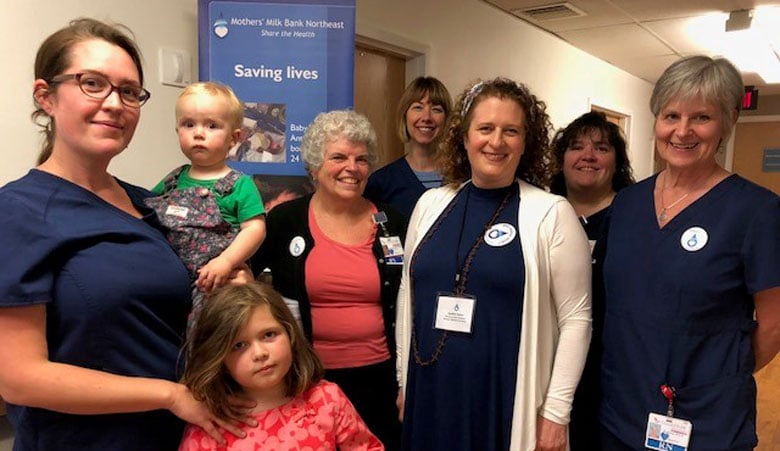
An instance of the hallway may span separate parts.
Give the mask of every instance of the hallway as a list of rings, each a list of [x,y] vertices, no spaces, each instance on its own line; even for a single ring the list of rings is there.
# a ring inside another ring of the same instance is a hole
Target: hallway
[[[776,357],[770,364],[755,375],[758,387],[757,416],[757,431],[759,438],[759,444],[755,451],[780,451],[780,357]]]

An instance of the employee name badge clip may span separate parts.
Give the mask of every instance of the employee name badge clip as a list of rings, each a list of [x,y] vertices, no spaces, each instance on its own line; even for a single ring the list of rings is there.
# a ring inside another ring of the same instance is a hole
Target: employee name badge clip
[[[661,392],[668,401],[667,415],[663,415],[655,413],[649,413],[645,442],[645,447],[654,450],[687,451],[692,431],[692,424],[690,421],[674,418],[674,401],[676,394],[675,389],[667,384],[663,384],[660,388]]]
[[[476,302],[476,297],[465,295],[457,295],[450,293],[438,293],[437,300],[434,328],[447,331],[466,333],[472,333],[474,311]]]
[[[397,236],[390,236],[385,226],[387,220],[387,216],[385,212],[379,211],[372,216],[373,221],[381,228],[383,236],[379,237],[380,243],[384,256],[384,260],[387,265],[403,265],[403,246],[399,237]]]

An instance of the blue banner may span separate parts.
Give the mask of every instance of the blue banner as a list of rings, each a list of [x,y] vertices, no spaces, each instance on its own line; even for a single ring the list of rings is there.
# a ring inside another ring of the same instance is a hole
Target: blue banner
[[[353,91],[355,0],[289,0],[285,1],[215,0],[198,0],[199,40],[199,76],[201,80],[214,80],[231,86],[245,105],[245,117],[242,129],[242,142],[230,151],[231,166],[245,173],[285,177],[306,175],[300,156],[300,142],[306,127],[319,112],[353,107]]]

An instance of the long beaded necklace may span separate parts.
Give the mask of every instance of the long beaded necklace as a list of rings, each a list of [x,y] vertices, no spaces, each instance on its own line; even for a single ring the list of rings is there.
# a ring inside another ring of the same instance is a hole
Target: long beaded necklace
[[[513,194],[513,190],[509,189],[491,219],[487,222],[478,238],[469,251],[463,266],[457,274],[455,278],[456,284],[454,291],[455,295],[462,295],[465,291],[468,273],[477,250],[482,242],[485,234],[496,221],[499,217],[505,208]],[[428,359],[424,359],[420,352],[415,326],[412,323],[411,338],[411,346],[415,362],[421,366],[428,366],[436,362],[443,352],[447,339],[449,335],[447,331],[443,331],[440,336],[435,350]],[[426,243],[443,222],[456,205],[458,198],[456,197],[440,216],[418,245],[410,263],[410,277],[414,282],[414,261],[421,246]],[[466,192],[466,207],[464,213],[464,221],[467,211],[467,207],[469,192]],[[462,233],[463,225],[461,225],[461,235]],[[469,186],[464,189],[471,189]]]

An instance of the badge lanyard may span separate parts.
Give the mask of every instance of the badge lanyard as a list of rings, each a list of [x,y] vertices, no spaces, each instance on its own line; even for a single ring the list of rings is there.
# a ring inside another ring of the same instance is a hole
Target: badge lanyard
[[[462,266],[458,265],[458,254],[461,244],[470,195],[471,184],[464,189],[468,190],[465,194],[466,197],[457,248],[455,250],[455,263],[456,273],[454,279],[454,292],[455,296],[460,296],[464,295],[468,274],[470,270],[471,264],[486,232],[493,226],[505,208],[512,195],[514,190],[510,188],[499,206],[496,210],[492,217],[485,226],[466,256]],[[447,339],[449,335],[447,330],[442,332],[436,348],[428,360],[421,357],[419,348],[416,337],[416,329],[412,323],[411,339],[413,355],[416,363],[421,366],[427,366],[432,364],[437,361],[439,357],[443,352]],[[453,202],[450,207],[440,217],[423,240],[418,246],[418,249],[431,237],[455,206],[456,202]],[[410,268],[414,266],[413,256]]]

